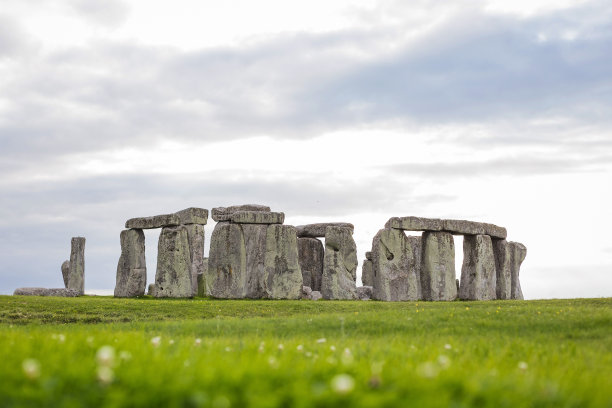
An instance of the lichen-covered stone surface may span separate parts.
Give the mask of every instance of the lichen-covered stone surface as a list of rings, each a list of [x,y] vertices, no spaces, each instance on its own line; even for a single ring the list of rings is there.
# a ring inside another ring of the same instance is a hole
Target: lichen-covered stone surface
[[[523,295],[519,279],[520,267],[526,256],[527,252],[527,248],[523,244],[516,242],[509,242],[510,252],[512,258],[510,263],[511,271],[511,299],[523,300]]]
[[[422,238],[421,284],[422,294],[423,299],[434,301],[451,301],[456,299],[457,295],[457,290],[455,280],[455,253],[453,236],[448,232],[424,232]]]
[[[242,211],[251,211],[266,212],[270,212],[271,210],[269,206],[260,205],[256,204],[245,204],[241,205],[226,207],[217,207],[212,209],[211,216],[215,222],[219,222],[230,221],[231,217],[235,212]]]
[[[83,237],[73,237],[71,240],[71,251],[69,267],[69,272],[67,289],[76,290],[80,295],[84,294],[84,284],[85,262],[84,255],[86,239]]]
[[[442,230],[443,224],[442,220],[440,219],[427,218],[411,216],[405,217],[394,217],[388,220],[384,228],[391,228],[410,231],[438,231]]]
[[[114,291],[114,297],[134,297],[144,295],[146,287],[146,271],[145,248],[145,237],[143,231],[139,229],[130,229],[128,230],[123,230],[120,235],[121,253],[118,263],[116,275],[116,285]]]
[[[66,289],[68,286],[70,261],[68,260],[67,260],[62,263],[61,268],[62,276],[65,287]]]
[[[321,284],[323,271],[324,253],[323,243],[319,240],[315,238],[298,238],[298,251],[300,267],[303,279],[303,284],[317,291],[321,291]]]
[[[401,229],[381,229],[376,235],[372,243],[373,267],[373,298],[378,300],[391,301],[398,301],[417,300],[421,298],[420,280],[421,258],[421,237],[407,237]]]
[[[297,235],[295,227],[287,225],[275,225],[268,226],[266,235],[265,264],[266,297],[273,299],[299,299],[303,282],[302,274],[300,269],[298,257]]]
[[[325,243],[324,268],[321,289],[321,293],[324,299],[357,299],[356,288],[356,270],[357,264],[356,245],[352,235],[352,231],[348,228],[334,226],[326,227]]]
[[[231,224],[227,222],[218,222],[215,227],[212,234],[209,252],[207,280],[207,284],[210,289],[210,296],[218,298],[243,298],[246,294],[246,249],[241,226],[237,224]]]
[[[483,223],[476,222],[464,220],[445,219],[443,222],[443,230],[452,234],[457,235],[481,235],[485,233],[485,228]]]
[[[208,258],[203,258],[203,264],[202,273],[198,273],[197,278],[197,296],[200,297],[210,296],[210,290],[207,284],[206,278],[208,275]]]
[[[197,275],[204,273],[204,250],[205,240],[204,225],[200,224],[189,224],[185,226],[188,234],[191,262],[191,271],[193,295],[195,296],[198,292]]]
[[[312,291],[309,297],[309,301],[310,300],[316,301],[322,299],[322,295],[320,291]]]
[[[373,270],[373,264],[372,260],[367,259],[363,261],[362,266],[362,273],[361,277],[362,285],[367,286],[373,286],[374,279]]]
[[[506,300],[511,299],[512,279],[511,267],[512,259],[511,248],[506,240],[500,239],[494,239],[492,242],[496,266],[496,299]]]
[[[191,269],[191,259],[188,232],[186,226],[177,226],[175,227],[164,227],[160,234],[158,245],[157,270],[155,280],[155,297],[166,297],[185,298],[194,297]]]
[[[162,215],[147,217],[132,218],[126,221],[125,226],[126,229],[153,229],[180,225],[181,221],[179,216],[175,214],[164,214]]]
[[[64,288],[47,288],[29,287],[27,288],[19,288],[14,291],[13,295],[28,296],[45,296],[68,297],[76,297],[81,295],[78,291],[70,289]]]
[[[487,223],[485,223],[484,226],[485,230],[485,234],[491,236],[492,238],[499,239],[505,239],[507,236],[507,232],[506,228],[498,226],[493,224]]]
[[[373,288],[374,287],[365,285],[356,288],[356,291],[358,299],[363,300],[368,300],[372,299],[373,292]]]
[[[191,207],[186,209],[176,212],[176,216],[178,216],[180,223],[185,225],[192,224],[206,225],[208,218],[208,210],[201,208]]]
[[[317,223],[313,224],[301,225],[296,227],[297,231],[298,237],[303,238],[321,238],[325,237],[327,227],[339,227],[346,228],[350,229],[351,236],[354,231],[354,225],[349,223],[337,222],[333,222],[331,223]]]
[[[249,211],[238,211],[233,213],[231,217],[231,223],[248,224],[283,224],[285,216],[283,212],[271,212]]]
[[[244,251],[246,255],[246,267],[245,271],[246,275],[246,286],[243,292],[243,296],[251,299],[267,298],[268,294],[266,290],[265,271],[266,263],[266,246],[268,225],[262,224],[245,224],[240,225],[243,243],[245,247]]]
[[[371,261],[373,258],[372,253],[371,251],[367,251],[366,253],[365,251],[365,257],[366,259]]]
[[[465,300],[492,300],[496,298],[496,269],[492,241],[490,236],[486,235],[469,235],[464,237],[463,244],[463,266],[462,264],[459,298]]]

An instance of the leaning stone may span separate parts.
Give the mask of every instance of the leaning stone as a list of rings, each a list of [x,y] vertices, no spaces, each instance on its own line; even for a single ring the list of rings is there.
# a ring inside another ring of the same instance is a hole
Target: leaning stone
[[[174,214],[177,215],[180,221],[180,223],[185,225],[189,224],[193,224],[206,225],[208,218],[208,209],[191,207],[177,212]]]
[[[230,221],[232,214],[239,211],[248,211],[269,212],[271,211],[270,207],[261,205],[253,204],[247,204],[243,205],[234,206],[226,207],[217,207],[212,209],[212,219],[216,222]]]
[[[269,212],[247,211],[239,211],[232,214],[231,219],[231,223],[244,224],[283,224],[285,216],[283,212]]]
[[[241,225],[237,224],[231,224],[227,222],[218,222],[215,227],[212,233],[208,261],[208,269],[206,280],[211,296],[217,298],[244,298],[246,294],[246,283],[247,279],[246,264],[247,260],[245,243]]]
[[[443,223],[441,219],[424,218],[420,217],[409,216],[405,217],[393,217],[385,224],[385,228],[390,228],[411,231],[440,231],[443,227]]]
[[[310,295],[309,299],[315,301],[322,299],[322,295],[320,291],[312,291],[311,295]]]
[[[61,266],[62,275],[64,284],[67,289],[68,285],[69,273],[70,262],[71,261],[67,260],[63,262]]]
[[[462,264],[459,298],[465,300],[492,300],[496,298],[496,268],[492,242],[491,237],[487,235],[469,235],[464,237],[463,244],[463,266]]]
[[[70,289],[64,288],[39,288],[33,287],[31,288],[19,288],[14,291],[13,295],[26,296],[44,296],[67,297],[76,297],[80,295],[78,291]]]
[[[315,238],[297,238],[298,247],[299,261],[303,279],[303,284],[310,287],[314,290],[319,291],[321,290],[321,283],[323,271],[324,253],[324,248],[322,242]]]
[[[374,238],[372,246],[373,258],[373,299],[388,301],[398,301],[417,300],[421,298],[420,278],[421,260],[421,237],[407,237],[403,231],[398,229],[381,229]]]
[[[322,280],[321,291],[324,299],[357,299],[355,283],[356,279],[357,258],[355,241],[353,240],[351,230],[344,227],[330,226],[326,228],[325,241],[324,267]]]
[[[178,226],[176,227],[164,227],[160,234],[158,245],[158,249],[157,268],[155,280],[156,289],[155,296],[159,298],[163,297],[184,298],[188,298],[193,296],[193,292],[191,268],[191,260],[188,233],[186,226]]]
[[[268,298],[275,299],[299,299],[303,283],[303,279],[299,264],[297,239],[296,230],[294,226],[273,224],[268,226],[266,235],[265,258],[265,270],[264,281],[266,285],[266,294]]]
[[[485,234],[497,239],[505,239],[507,236],[507,232],[506,228],[497,226],[497,225],[485,223],[484,225],[483,223],[485,230]]]
[[[207,272],[208,268],[208,258],[203,258],[203,269],[202,273],[198,273],[197,278],[197,287],[198,289],[197,296],[200,297],[210,296],[210,291],[207,285],[206,278],[208,274]]]
[[[165,214],[149,217],[132,218],[125,222],[125,229],[152,229],[175,226],[182,224],[180,218],[177,214]]]
[[[304,299],[310,299],[311,295],[313,291],[312,290],[309,286],[304,286],[302,287],[301,298]]]
[[[451,301],[456,299],[457,295],[455,271],[455,260],[454,239],[450,232],[429,232],[425,231],[422,237],[421,285],[423,299],[435,301]]]
[[[139,229],[130,229],[128,230],[123,230],[120,235],[121,253],[118,263],[116,275],[116,284],[114,292],[114,297],[134,297],[144,295],[146,286],[145,237],[143,231]]]
[[[372,253],[371,251],[367,251],[365,254],[365,257],[366,259],[371,261],[373,258]]]
[[[367,259],[363,261],[362,266],[362,273],[361,277],[362,285],[365,286],[373,286],[374,279],[373,270],[373,261]]]
[[[520,267],[525,258],[527,253],[527,249],[523,244],[516,242],[509,242],[510,250],[512,255],[511,268],[511,299],[523,300],[523,294],[521,288],[519,277]]]
[[[349,223],[334,222],[336,223],[321,223],[302,225],[296,227],[297,231],[298,237],[311,238],[320,238],[325,237],[327,227],[339,227],[346,228],[350,229],[350,234],[352,235],[354,231],[354,225]]]
[[[204,247],[205,241],[204,226],[201,224],[189,224],[185,225],[188,235],[191,263],[191,272],[193,293],[194,297],[198,292],[198,285],[197,280],[198,274],[204,273]]]
[[[364,286],[366,285],[359,287],[356,288],[356,292],[359,299],[362,300],[369,300],[372,298],[373,290],[372,286]]]
[[[73,237],[71,240],[71,252],[69,268],[69,273],[67,289],[71,289],[77,291],[80,295],[84,294],[84,255],[86,238],[82,237]]]
[[[480,235],[485,234],[485,227],[483,223],[469,221],[463,220],[443,220],[443,230],[450,233],[454,235]]]

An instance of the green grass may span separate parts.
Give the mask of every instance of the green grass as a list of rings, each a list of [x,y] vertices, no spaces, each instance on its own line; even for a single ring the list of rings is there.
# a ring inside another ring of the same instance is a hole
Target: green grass
[[[104,297],[50,298],[0,296],[0,406],[79,406],[260,407],[387,406],[450,407],[612,407],[612,299],[428,303],[408,303],[301,301],[255,301],[120,299]]]

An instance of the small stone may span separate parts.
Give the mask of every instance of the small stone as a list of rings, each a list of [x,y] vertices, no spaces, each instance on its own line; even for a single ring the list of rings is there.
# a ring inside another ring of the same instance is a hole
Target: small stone
[[[356,288],[357,297],[361,300],[369,300],[372,298],[373,290],[372,286],[362,286]]]
[[[352,232],[349,228],[334,226],[330,226],[326,227],[325,242],[324,267],[321,288],[321,293],[325,299],[357,299],[355,282],[356,276],[357,259],[355,242],[352,236]]]
[[[365,254],[365,258],[370,261],[373,260],[373,256],[371,251],[367,251]]]
[[[314,290],[320,291],[323,271],[324,255],[324,250],[323,243],[319,240],[315,238],[298,238],[298,251],[300,267],[303,279],[303,284],[310,287]]]
[[[156,284],[152,283],[148,285],[147,295],[151,296],[155,296],[155,285]]]
[[[230,221],[232,214],[239,211],[248,211],[269,212],[271,211],[270,207],[262,205],[252,204],[244,204],[246,205],[241,205],[226,207],[217,207],[212,209],[212,219],[216,222]]]
[[[86,238],[82,237],[73,237],[71,240],[71,253],[69,267],[69,273],[67,289],[76,290],[80,295],[84,295],[84,274],[85,270],[84,265],[84,255]]]
[[[201,208],[192,207],[176,212],[175,215],[178,216],[180,223],[185,225],[190,224],[206,225],[208,218],[208,210]]]
[[[312,295],[312,290],[311,288],[307,286],[303,286],[302,288],[301,297],[303,299],[310,299],[311,293]]]
[[[438,231],[442,230],[443,224],[441,219],[424,218],[420,217],[409,216],[405,217],[394,217],[390,219],[385,226],[385,228],[390,228],[403,230],[410,231]]]
[[[322,295],[320,291],[312,291],[310,295],[309,299],[312,300],[316,301],[322,299]]]
[[[463,220],[443,220],[443,230],[450,233],[454,235],[481,235],[485,234],[485,227],[482,223]]]
[[[421,281],[422,295],[424,300],[440,301],[451,301],[456,299],[457,295],[455,271],[455,257],[454,240],[452,234],[448,232],[427,232],[423,232],[422,241]]]
[[[198,289],[197,296],[202,297],[210,296],[210,291],[207,285],[206,278],[208,274],[207,270],[208,268],[208,258],[203,258],[203,264],[202,273],[197,273],[197,291]]]
[[[313,224],[301,225],[296,227],[297,231],[298,237],[311,238],[320,238],[325,237],[327,227],[338,227],[350,229],[350,234],[352,235],[354,231],[354,225],[349,223],[335,222],[331,223],[317,223]]]
[[[177,226],[181,224],[180,217],[176,214],[166,214],[149,217],[132,218],[125,222],[125,229],[153,229],[167,227]]]
[[[362,285],[367,286],[373,286],[374,279],[373,270],[373,261],[367,259],[363,261],[362,266],[362,273],[361,277]]]
[[[177,226],[175,227],[164,227],[160,234],[158,245],[158,249],[157,268],[155,280],[156,289],[155,292],[156,297],[188,298],[193,296],[193,286],[191,272],[191,260],[188,233],[186,226]]]
[[[285,216],[283,212],[269,212],[247,211],[238,211],[233,213],[231,217],[231,222],[239,224],[283,224]]]
[[[144,295],[146,284],[145,236],[142,230],[138,229],[131,229],[127,230],[123,230],[120,235],[121,249],[121,255],[118,263],[116,277],[116,284],[114,292],[114,297],[134,297]]]
[[[491,237],[487,235],[469,235],[464,237],[463,244],[463,263],[461,273],[461,281],[460,285],[459,298],[465,300],[492,300],[496,298],[496,268]]]
[[[29,288],[19,288],[14,291],[13,295],[26,296],[44,296],[67,297],[76,297],[81,294],[76,290],[64,288],[43,288],[31,287]]]
[[[69,273],[70,262],[71,261],[67,260],[63,262],[61,266],[62,275],[64,284],[66,288],[68,287]]]

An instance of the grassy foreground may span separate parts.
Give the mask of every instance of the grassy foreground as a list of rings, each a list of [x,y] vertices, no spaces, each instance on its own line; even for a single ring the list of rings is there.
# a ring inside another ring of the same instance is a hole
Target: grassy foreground
[[[86,297],[70,299],[0,296],[0,406],[93,406],[244,407],[403,406],[432,407],[612,407],[612,299],[432,303],[428,302],[409,303],[302,301],[253,301],[125,299]]]

